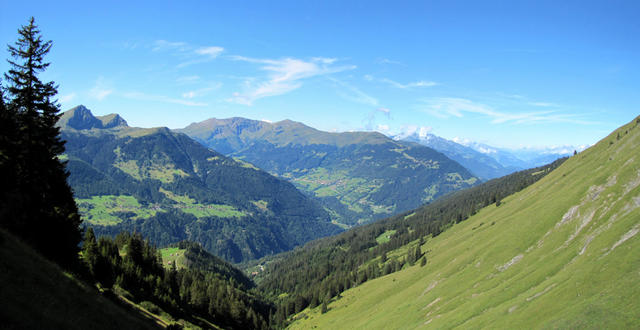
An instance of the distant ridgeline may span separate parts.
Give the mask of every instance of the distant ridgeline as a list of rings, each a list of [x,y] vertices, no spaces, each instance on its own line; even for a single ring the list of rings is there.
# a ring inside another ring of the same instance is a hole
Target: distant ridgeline
[[[66,141],[66,153],[61,157],[68,161],[69,181],[86,224],[94,227],[97,235],[115,235],[123,230],[140,233],[156,244],[161,245],[187,240],[199,242],[209,251],[232,262],[238,262],[288,250],[307,241],[340,232],[340,228],[331,223],[328,213],[315,201],[302,194],[289,182],[277,178],[246,163],[228,158],[199,144],[183,134],[175,133],[166,128],[154,128],[146,129],[129,127],[124,119],[117,115],[94,117],[85,106],[79,106],[64,113],[57,124],[61,127],[61,138]]]
[[[395,141],[379,133],[371,132],[356,132],[334,133],[322,132],[297,122],[287,120],[275,123],[271,123],[240,118],[225,119],[210,119],[176,131],[185,133],[206,146],[229,156],[247,161],[277,176],[285,178],[320,201],[335,220],[347,226],[368,222],[418,207],[448,193],[473,186],[479,181],[468,170],[439,152],[416,143]]]

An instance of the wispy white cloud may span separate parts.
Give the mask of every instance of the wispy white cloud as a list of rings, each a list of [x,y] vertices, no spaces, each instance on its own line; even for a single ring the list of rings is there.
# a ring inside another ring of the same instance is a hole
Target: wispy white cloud
[[[592,124],[594,123],[579,119],[577,115],[569,114],[563,114],[556,111],[513,112],[506,112],[498,111],[487,105],[460,98],[435,98],[424,100],[423,104],[420,108],[433,116],[444,119],[452,117],[462,118],[465,114],[469,113],[481,115],[490,118],[493,124],[511,123],[520,124],[543,123],[557,123]]]
[[[404,84],[398,82],[387,78],[377,78],[371,75],[364,75],[363,78],[367,81],[375,81],[384,83],[389,85],[395,88],[402,89],[408,89],[422,87],[432,87],[438,85],[438,82],[431,81],[421,80]]]
[[[159,102],[166,103],[177,104],[181,105],[198,107],[207,106],[207,103],[197,102],[177,98],[173,98],[161,95],[154,95],[138,92],[127,92],[122,95],[126,98],[143,101]]]
[[[438,85],[436,82],[431,81],[419,80],[421,81],[411,82],[406,84],[402,84],[398,82],[385,78],[381,78],[380,81],[388,84],[396,88],[403,89],[408,89],[418,87],[430,87]]]
[[[209,86],[185,92],[181,96],[186,99],[190,99],[203,96],[214,90],[219,89],[222,85],[222,83],[218,82],[214,83],[209,84]]]
[[[285,94],[301,87],[303,80],[318,76],[326,75],[343,71],[355,69],[355,66],[331,66],[336,61],[335,59],[315,57],[308,61],[292,58],[286,58],[277,60],[269,59],[259,59],[240,56],[231,56],[232,60],[248,62],[262,65],[259,69],[268,73],[266,79],[254,78],[246,79],[244,83],[246,89],[242,92],[235,92],[232,97],[228,101],[241,104],[250,105],[257,100],[266,97]]]
[[[58,99],[59,102],[64,104],[72,101],[76,98],[77,94],[74,92],[71,93],[63,95],[60,95]]]
[[[386,118],[387,120],[391,119],[391,111],[387,108],[382,107],[378,107],[370,112],[363,121],[366,130],[376,130],[382,132],[381,127],[387,127],[387,131],[389,130],[389,126],[386,124],[377,124],[376,117],[380,114]]]
[[[99,101],[101,101],[114,92],[114,91],[110,86],[110,85],[103,77],[99,77],[94,85],[89,91],[89,96]]]
[[[189,76],[185,76],[177,78],[176,81],[179,84],[191,84],[199,82],[201,79],[201,77],[196,75],[193,75]]]
[[[397,134],[396,139],[402,139],[413,135],[417,135],[420,138],[426,138],[428,134],[432,132],[433,128],[430,126],[422,126],[410,124],[411,125],[404,125],[401,129],[399,134]]]
[[[390,126],[386,124],[378,124],[375,130],[384,134],[387,134],[390,130]]]
[[[152,50],[155,51],[175,50],[182,51],[187,51],[189,48],[187,43],[185,42],[172,42],[164,40],[158,40],[154,42]]]
[[[214,59],[224,51],[224,48],[216,46],[212,46],[210,47],[205,47],[196,49],[195,52],[197,54],[206,56],[212,59]]]
[[[376,63],[381,64],[390,64],[397,65],[406,66],[405,64],[399,61],[389,59],[385,58],[380,58],[376,60]]]
[[[316,62],[320,62],[328,65],[332,64],[338,60],[335,58],[316,57],[315,58],[314,56],[311,60]]]
[[[529,102],[528,104],[533,106],[540,107],[558,107],[560,106],[554,103],[548,102]]]
[[[158,40],[154,42],[152,50],[156,52],[165,51],[173,52],[177,56],[183,59],[183,62],[179,63],[176,67],[181,68],[195,64],[203,63],[211,61],[217,58],[220,54],[224,52],[224,48],[217,46],[196,47],[186,42],[178,41],[180,42],[172,42],[164,40]]]
[[[353,102],[371,106],[375,107],[379,107],[379,101],[374,97],[362,91],[356,87],[343,81],[334,78],[330,78],[330,80],[337,84],[340,88],[337,93],[343,98]]]

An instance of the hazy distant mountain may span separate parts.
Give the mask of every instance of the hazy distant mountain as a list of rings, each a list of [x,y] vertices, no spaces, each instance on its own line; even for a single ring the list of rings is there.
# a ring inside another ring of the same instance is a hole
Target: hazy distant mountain
[[[157,244],[164,245],[188,239],[200,243],[209,251],[228,260],[237,262],[291,249],[310,240],[339,232],[339,228],[330,222],[330,216],[319,204],[296,189],[291,183],[273,176],[247,163],[231,159],[205,147],[183,134],[173,132],[166,128],[131,128],[117,115],[94,117],[87,108],[80,106],[64,113],[60,121],[62,139],[67,141],[64,157],[68,159],[69,181],[86,224],[94,227],[96,233],[114,235],[123,230],[139,232]]]
[[[177,131],[185,133],[209,147],[226,155],[243,159],[271,173],[290,180],[299,188],[318,198],[332,215],[333,219],[348,225],[365,222],[414,208],[452,191],[468,187],[476,183],[478,179],[461,165],[433,149],[413,143],[395,141],[379,133],[369,132],[328,133],[288,120],[272,123],[241,118],[211,119],[190,125]]]
[[[519,170],[540,166],[552,162],[556,159],[572,155],[574,151],[583,151],[588,146],[572,146],[532,147],[526,147],[515,149],[500,148],[472,141],[459,139],[454,139],[454,142],[458,143],[491,157],[498,161],[502,166]]]
[[[432,134],[424,134],[414,133],[407,136],[398,135],[392,138],[399,140],[415,142],[432,148],[444,154],[448,157],[456,161],[462,165],[475,175],[484,180],[488,180],[509,174],[519,169],[518,167],[510,166],[504,166],[492,157],[468,147]]]

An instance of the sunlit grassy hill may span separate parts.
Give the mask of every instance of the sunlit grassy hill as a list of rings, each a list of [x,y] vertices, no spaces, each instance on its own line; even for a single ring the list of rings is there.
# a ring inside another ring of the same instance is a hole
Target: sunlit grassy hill
[[[345,329],[418,328],[640,328],[640,191],[640,116],[589,149],[571,158],[542,180],[522,191],[504,199],[500,206],[491,205],[432,239],[427,239],[422,248],[429,260],[425,266],[416,265],[365,283],[343,293],[341,298],[332,300],[326,314],[320,314],[320,307],[299,313],[291,328],[341,328]]]

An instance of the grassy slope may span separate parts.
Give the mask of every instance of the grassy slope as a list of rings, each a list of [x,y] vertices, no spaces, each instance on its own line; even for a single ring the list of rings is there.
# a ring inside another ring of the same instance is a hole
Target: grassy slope
[[[186,249],[180,249],[176,247],[170,247],[161,249],[160,250],[162,257],[162,263],[165,268],[170,268],[175,262],[177,270],[178,269],[187,267],[186,262],[184,255]]]
[[[55,265],[41,257],[29,247],[0,229],[0,325],[4,329],[152,329],[160,327],[127,308],[119,306],[98,294],[96,290],[80,283],[64,273]]]
[[[372,281],[344,293],[342,298],[331,303],[327,314],[319,315],[319,309],[303,311],[308,317],[293,324],[291,328],[455,328],[640,328],[640,234],[640,185],[640,118],[616,131],[595,146],[572,158],[541,181],[524,190],[505,199],[500,207],[491,206],[422,245],[422,251],[427,251],[428,263],[424,268],[417,265]]]

